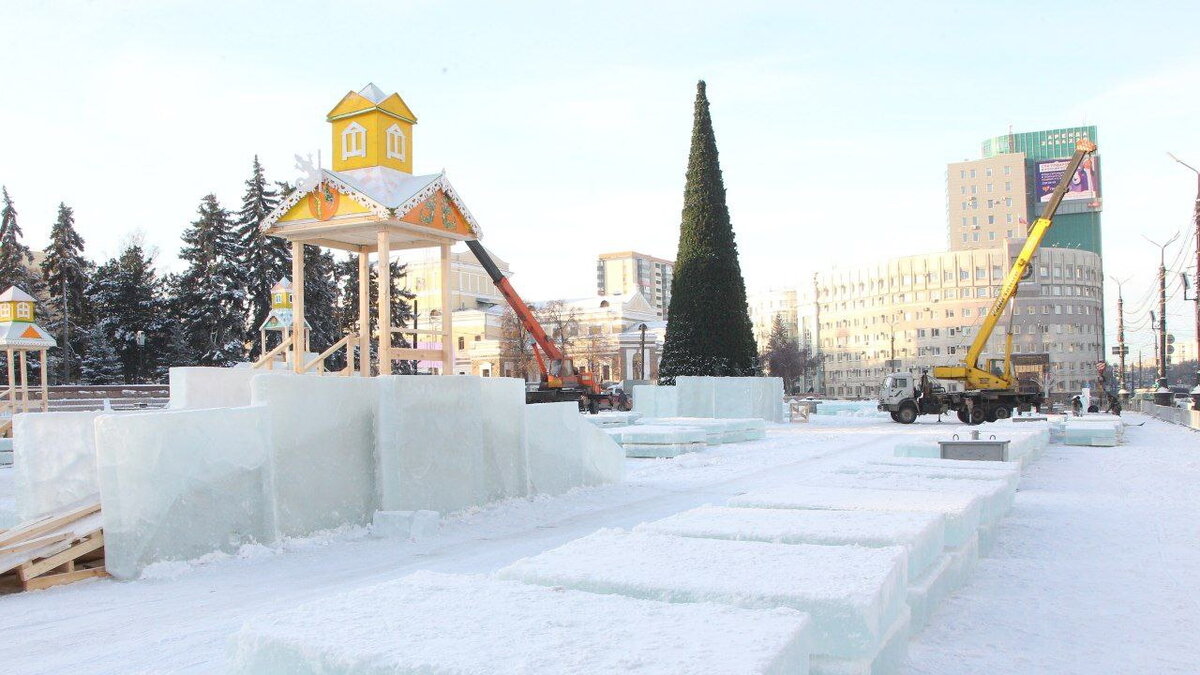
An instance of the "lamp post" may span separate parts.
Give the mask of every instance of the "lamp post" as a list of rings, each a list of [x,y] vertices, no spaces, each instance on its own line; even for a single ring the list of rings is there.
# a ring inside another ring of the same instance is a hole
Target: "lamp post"
[[[1118,279],[1110,275],[1110,279],[1118,286],[1118,293],[1117,310],[1118,314],[1117,353],[1119,358],[1118,395],[1122,405],[1127,405],[1129,396],[1128,384],[1126,376],[1126,366],[1125,361],[1127,349],[1125,342],[1123,315],[1123,283],[1127,280]]]
[[[1160,244],[1144,236],[1151,243],[1160,248],[1160,264],[1158,272],[1159,286],[1159,312],[1158,339],[1159,361],[1157,388],[1155,392],[1155,401],[1157,405],[1168,406],[1172,405],[1171,392],[1167,386],[1166,362],[1167,358],[1166,313],[1166,283],[1165,248],[1175,241],[1180,234],[1176,232],[1166,243]]]
[[[1197,175],[1197,194],[1195,202],[1193,219],[1197,237],[1196,246],[1196,254],[1197,270],[1196,274],[1198,286],[1200,284],[1200,171],[1169,152],[1167,154],[1175,161]],[[1200,348],[1200,288],[1196,288],[1196,296],[1192,299],[1195,304],[1195,317],[1196,337],[1198,348]],[[1194,387],[1191,392],[1193,403],[1192,409],[1200,412],[1200,369],[1195,375]]]
[[[146,333],[142,330],[138,330],[135,335],[135,342],[138,347],[138,360],[137,377],[135,377],[136,383],[140,384],[143,383],[144,357],[144,347],[146,339]]]
[[[640,357],[639,362],[639,380],[646,380],[646,352],[645,348],[647,325],[643,323],[637,328],[641,331],[639,353]]]

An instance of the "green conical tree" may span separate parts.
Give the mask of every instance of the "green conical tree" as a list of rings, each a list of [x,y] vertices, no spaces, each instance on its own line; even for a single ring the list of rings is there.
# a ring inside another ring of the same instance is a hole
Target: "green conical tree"
[[[745,376],[758,374],[756,348],[736,246],[730,219],[704,82],[700,81],[697,86],[694,114],[694,124],[687,170],[680,236],[671,291],[667,330],[660,367],[660,383],[673,384],[676,376]]]

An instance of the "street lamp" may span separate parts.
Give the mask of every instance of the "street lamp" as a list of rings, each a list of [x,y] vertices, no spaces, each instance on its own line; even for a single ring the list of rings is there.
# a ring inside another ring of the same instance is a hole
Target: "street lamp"
[[[1166,363],[1167,359],[1166,314],[1166,283],[1165,248],[1174,242],[1180,234],[1176,232],[1166,243],[1160,244],[1142,235],[1146,240],[1160,248],[1160,264],[1158,272],[1159,288],[1159,312],[1158,339],[1159,363],[1157,388],[1155,394],[1155,401],[1157,405],[1168,406],[1172,405],[1171,392],[1167,386],[1167,376]]]
[[[135,342],[138,348],[138,362],[137,377],[135,377],[136,383],[141,384],[143,379],[142,375],[144,368],[144,347],[146,339],[146,333],[142,330],[138,330],[135,335]]]
[[[638,328],[641,332],[639,354],[640,355],[639,364],[639,380],[645,380],[646,368],[646,352],[645,348],[647,325],[643,322]]]
[[[1194,224],[1197,236],[1196,251],[1197,271],[1196,275],[1198,285],[1200,285],[1200,171],[1177,157],[1171,152],[1166,153],[1175,161],[1197,175],[1197,194],[1194,209]],[[1193,402],[1192,409],[1200,412],[1200,370],[1198,370],[1195,377],[1194,387],[1191,393]],[[1195,320],[1197,345],[1200,345],[1200,288],[1196,288],[1197,292],[1193,300],[1195,304]]]

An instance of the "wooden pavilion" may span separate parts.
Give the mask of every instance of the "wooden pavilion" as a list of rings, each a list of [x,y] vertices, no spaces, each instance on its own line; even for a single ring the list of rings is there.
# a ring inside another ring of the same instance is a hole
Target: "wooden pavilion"
[[[57,345],[55,339],[36,323],[36,299],[21,289],[14,286],[0,294],[0,347],[5,351],[7,366],[7,386],[0,394],[0,436],[6,436],[11,428],[11,418],[13,414],[37,410],[46,411],[48,403],[48,375],[47,350]],[[36,385],[40,393],[40,400],[36,405],[30,395],[28,352],[37,352],[40,356],[40,382]]]
[[[370,377],[369,291],[371,254],[376,256],[377,278],[379,374],[392,374],[393,360],[420,360],[441,362],[441,374],[453,374],[454,352],[450,311],[441,311],[441,324],[418,330],[391,327],[391,281],[390,253],[398,250],[435,247],[441,249],[441,308],[450,308],[450,247],[457,241],[481,238],[480,228],[444,174],[412,175],[412,131],[417,119],[398,94],[385,95],[373,83],[358,92],[348,92],[327,116],[332,128],[332,170],[299,162],[306,175],[297,187],[262,223],[263,232],[292,242],[292,328],[283,344],[265,354],[255,366],[265,366],[282,354],[297,373],[320,369],[324,359],[341,348],[347,351],[347,375],[354,371],[353,351],[358,347],[358,374]],[[321,354],[305,359],[304,272],[303,246],[307,244],[353,252],[358,256],[360,334],[346,336]],[[407,335],[411,347],[394,347],[393,334]]]

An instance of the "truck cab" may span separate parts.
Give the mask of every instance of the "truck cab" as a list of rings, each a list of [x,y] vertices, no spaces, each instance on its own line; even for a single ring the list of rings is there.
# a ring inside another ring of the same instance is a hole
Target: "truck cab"
[[[893,373],[886,377],[882,386],[880,396],[880,403],[899,404],[903,399],[915,397],[914,380],[912,375],[905,373]]]

